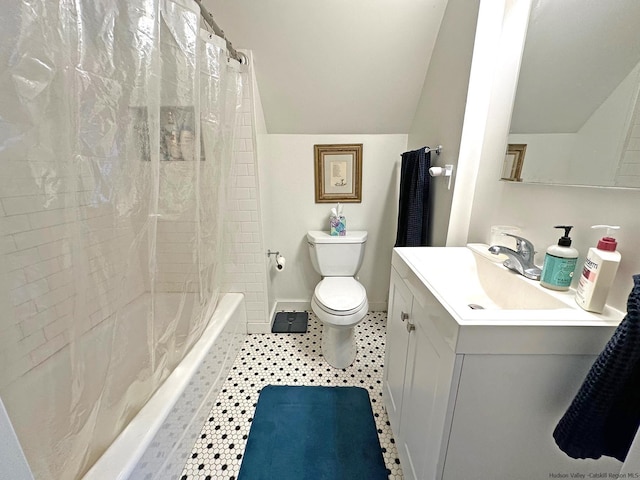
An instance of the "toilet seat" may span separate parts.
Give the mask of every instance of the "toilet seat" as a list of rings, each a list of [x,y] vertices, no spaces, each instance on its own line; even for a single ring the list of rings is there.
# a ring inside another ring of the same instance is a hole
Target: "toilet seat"
[[[367,303],[366,292],[365,288],[353,277],[326,277],[319,282],[315,289],[314,294],[315,303],[325,312],[330,315],[339,316],[346,316],[351,315],[359,311]]]

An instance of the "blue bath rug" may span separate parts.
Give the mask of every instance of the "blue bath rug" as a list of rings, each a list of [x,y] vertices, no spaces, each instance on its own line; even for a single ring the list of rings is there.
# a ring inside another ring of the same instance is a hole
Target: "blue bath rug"
[[[286,386],[268,385],[262,389],[257,404],[239,474],[237,480],[386,480],[388,476],[383,457],[367,390],[357,387]]]

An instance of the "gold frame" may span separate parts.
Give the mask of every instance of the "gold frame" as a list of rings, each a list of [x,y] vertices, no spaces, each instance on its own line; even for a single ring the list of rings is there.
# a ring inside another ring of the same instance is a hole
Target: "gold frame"
[[[518,182],[523,182],[521,177],[527,144],[508,144],[503,165],[503,169],[501,177],[501,180],[513,181]]]
[[[348,203],[362,203],[362,162],[363,144],[314,144],[315,203],[333,203],[337,202]],[[334,180],[339,180],[339,183],[330,184]]]

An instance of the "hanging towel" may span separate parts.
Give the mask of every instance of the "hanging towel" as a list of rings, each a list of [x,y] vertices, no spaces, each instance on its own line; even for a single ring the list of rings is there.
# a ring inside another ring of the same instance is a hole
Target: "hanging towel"
[[[430,154],[424,147],[418,150],[402,153],[398,223],[395,247],[414,246],[426,246],[428,239],[429,217],[429,193],[430,177],[428,172],[431,165]]]
[[[556,427],[553,436],[559,448],[572,458],[591,458],[596,459],[603,455],[610,456],[624,462],[640,422],[640,274],[633,276],[634,285],[627,304],[627,314],[593,365],[571,405]]]

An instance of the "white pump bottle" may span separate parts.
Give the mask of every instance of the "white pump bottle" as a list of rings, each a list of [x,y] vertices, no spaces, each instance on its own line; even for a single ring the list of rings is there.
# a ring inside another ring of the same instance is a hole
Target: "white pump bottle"
[[[593,225],[592,229],[607,229],[607,234],[599,241],[597,246],[589,249],[578,285],[576,295],[576,302],[585,310],[597,313],[602,313],[606,302],[610,287],[615,277],[621,258],[620,252],[616,251],[617,243],[612,235],[614,231],[619,229],[619,226],[599,225]]]

